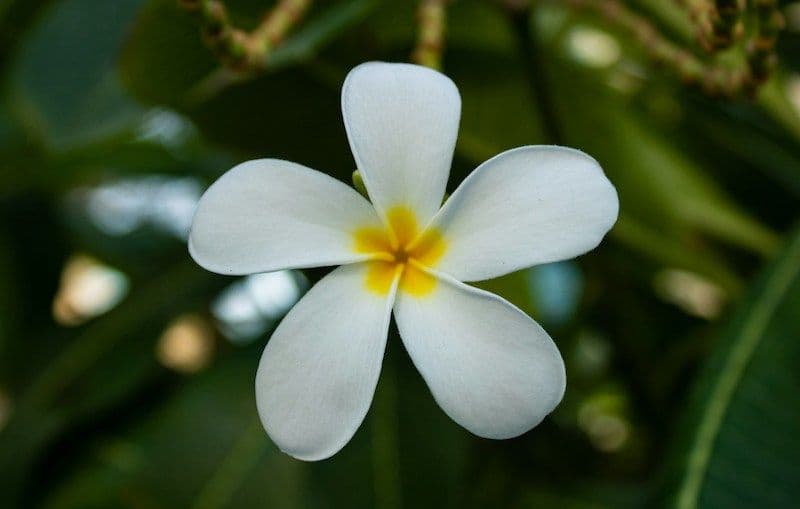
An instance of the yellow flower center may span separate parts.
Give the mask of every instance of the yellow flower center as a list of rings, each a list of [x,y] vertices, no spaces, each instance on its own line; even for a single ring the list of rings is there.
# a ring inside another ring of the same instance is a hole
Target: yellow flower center
[[[428,295],[436,287],[436,279],[425,271],[425,267],[433,267],[446,251],[446,244],[440,232],[433,227],[421,232],[415,214],[406,206],[396,206],[387,211],[388,228],[362,227],[354,232],[354,250],[359,253],[368,253],[375,256],[369,263],[365,284],[370,291],[385,296],[390,290],[395,277],[400,277],[399,290],[418,297]]]

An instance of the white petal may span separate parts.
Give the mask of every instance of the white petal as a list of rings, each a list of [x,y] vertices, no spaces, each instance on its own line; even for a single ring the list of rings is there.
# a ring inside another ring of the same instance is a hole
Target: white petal
[[[388,295],[380,296],[367,291],[365,285],[365,264],[355,264],[337,268],[313,287],[282,321],[264,350],[256,377],[256,395],[258,411],[266,431],[281,450],[296,458],[309,461],[324,459],[338,452],[351,438],[365,417],[374,394],[382,363],[396,282]]]
[[[362,174],[371,199],[381,214],[396,206],[406,206],[415,212],[420,225],[426,224],[439,208],[444,194],[456,140],[460,113],[460,96],[454,83],[444,75],[428,68],[409,64],[392,64],[373,62],[357,66],[347,75],[342,92],[342,110],[347,133],[357,166]]]
[[[197,263],[209,270],[224,274],[246,274],[284,269],[337,265],[362,260],[366,257],[353,251],[353,231],[360,227],[381,225],[380,221],[371,205],[353,189],[332,177],[295,163],[272,159],[262,159],[245,162],[228,171],[207,190],[201,199],[194,217],[189,243],[190,253]]]
[[[398,292],[395,308],[395,318],[404,343],[414,363],[427,383],[436,401],[451,418],[471,432],[481,437],[499,439],[511,438],[526,432],[541,422],[561,401],[565,387],[565,368],[558,349],[545,331],[525,314],[498,296],[466,285],[442,275],[434,292],[421,298]]]
[[[479,166],[456,190],[434,220],[433,225],[441,231],[447,243],[447,250],[435,268],[463,281],[485,280],[534,265],[572,258],[596,247],[616,221],[619,205],[616,191],[594,159],[580,151],[559,146],[526,146],[503,152]]]

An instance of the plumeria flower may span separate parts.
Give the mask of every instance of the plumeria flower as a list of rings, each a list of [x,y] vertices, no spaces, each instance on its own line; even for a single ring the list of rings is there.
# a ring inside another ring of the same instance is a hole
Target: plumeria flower
[[[479,166],[442,205],[460,119],[460,96],[452,80],[435,71],[410,64],[365,63],[351,70],[342,88],[342,111],[350,146],[370,199],[330,176],[295,163],[274,159],[250,160],[231,169],[209,188],[198,205],[189,241],[190,254],[203,268],[222,274],[241,275],[286,269],[341,265],[316,284],[284,318],[264,349],[255,381],[258,412],[267,433],[284,452],[302,460],[320,460],[335,454],[351,439],[369,409],[379,376],[392,312],[405,347],[441,408],[456,422],[477,436],[498,439],[515,437],[533,428],[560,403],[565,389],[565,366],[555,343],[537,323],[504,299],[463,283],[494,278],[529,266],[571,258],[596,247],[617,219],[617,193],[596,161],[578,150],[555,146],[526,146],[503,152]]]

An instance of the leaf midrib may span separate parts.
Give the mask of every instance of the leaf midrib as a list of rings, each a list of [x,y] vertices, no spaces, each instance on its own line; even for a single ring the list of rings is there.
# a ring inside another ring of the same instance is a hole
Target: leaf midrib
[[[715,383],[709,398],[709,404],[703,414],[689,458],[685,476],[678,492],[677,507],[683,509],[696,508],[698,498],[709,464],[715,441],[735,391],[752,356],[760,342],[772,316],[800,270],[800,234],[794,238],[785,255],[784,261],[777,266],[767,281],[760,297],[754,305],[723,367],[722,374]]]

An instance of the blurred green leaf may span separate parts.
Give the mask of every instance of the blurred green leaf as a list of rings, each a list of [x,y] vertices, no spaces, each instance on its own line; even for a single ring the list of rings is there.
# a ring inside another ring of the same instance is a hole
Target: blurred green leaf
[[[232,166],[235,160],[228,154],[201,143],[196,138],[176,147],[169,147],[151,140],[114,140],[85,146],[50,157],[33,151],[24,158],[18,157],[15,161],[15,172],[0,173],[0,197],[37,189],[49,192],[64,192],[77,186],[96,184],[104,180],[158,174],[165,175],[193,175],[211,180]]]
[[[212,508],[261,506],[278,507],[418,507],[422,505],[446,505],[460,495],[468,433],[456,425],[438,408],[394,336],[371,411],[354,439],[331,461],[303,463],[279,452],[265,434],[258,419],[254,402],[253,382],[260,352],[259,345],[236,351],[220,359],[213,368],[189,379],[156,409],[92,441],[78,464],[45,501],[44,508],[124,507],[155,504],[176,507]]]
[[[719,254],[691,244],[691,240],[674,235],[665,235],[663,230],[653,227],[626,214],[621,213],[613,231],[613,236],[639,253],[657,264],[669,267],[674,266],[704,275],[730,293],[737,294],[741,291],[741,280],[733,271]]]
[[[539,125],[536,105],[532,102],[528,85],[518,60],[495,54],[475,50],[463,51],[454,50],[449,53],[447,63],[450,70],[450,75],[457,85],[462,96],[462,114],[457,147],[458,154],[472,163],[468,171],[489,158],[505,150],[520,146],[541,143],[543,136]],[[503,74],[503,80],[487,80],[486,75]],[[455,176],[459,181],[464,178],[465,174]]]
[[[677,443],[694,452],[709,411],[726,399],[712,397],[747,343],[752,349],[718,421],[719,431],[706,445],[707,467],[699,478],[690,453],[677,460],[668,496],[694,478],[700,505],[736,505],[721,497],[731,494],[742,504],[774,506],[799,483],[796,465],[782,463],[798,450],[791,423],[800,419],[791,398],[797,391],[797,348],[784,338],[797,336],[797,275],[782,283],[777,266],[718,343],[714,311],[702,319],[671,303],[677,297],[710,296],[720,307],[744,287],[757,261],[779,249],[776,233],[795,220],[800,150],[792,75],[779,74],[754,102],[719,100],[681,86],[671,73],[661,72],[638,41],[597,16],[553,2],[533,3],[537,56],[526,56],[504,2],[469,0],[448,3],[443,69],[458,85],[463,101],[460,132],[448,188],[451,192],[480,162],[512,147],[553,141],[547,132],[563,132],[562,142],[596,156],[621,194],[621,214],[608,242],[575,263],[583,276],[583,290],[568,321],[549,324],[544,310],[569,292],[563,279],[543,289],[530,284],[537,271],[521,271],[481,284],[544,322],[564,355],[569,381],[563,405],[532,432],[508,441],[480,440],[458,426],[438,407],[393,328],[372,409],[351,442],[331,460],[304,464],[281,454],[264,434],[256,414],[252,383],[263,344],[218,345],[213,363],[197,374],[177,376],[159,365],[153,351],[158,337],[176,313],[204,309],[229,279],[210,276],[188,262],[183,243],[145,228],[126,235],[103,234],[86,211],[89,188],[129,177],[185,176],[207,183],[240,160],[267,156],[295,160],[348,181],[354,167],[341,119],[339,90],[348,70],[365,60],[409,61],[419,33],[418,1],[318,0],[271,56],[271,69],[249,78],[223,70],[203,41],[197,17],[171,0],[96,2],[89,0],[0,0],[0,65],[6,86],[0,99],[0,393],[0,490],[3,507],[107,508],[220,507],[651,507],[652,475]],[[105,315],[73,330],[53,324],[51,305],[66,257],[84,250],[123,271],[131,280],[131,294]],[[637,0],[629,5],[687,50],[696,49],[690,19],[678,6],[654,0]],[[717,346],[681,440],[665,440],[696,366]],[[272,4],[257,0],[224,0],[234,25],[250,30]],[[753,317],[781,283],[787,288],[758,339],[751,339]],[[614,395],[620,422],[586,418],[598,395]],[[683,285],[654,291],[658,276],[689,271]],[[552,101],[542,101],[533,72],[548,79]],[[541,120],[549,105],[557,112],[558,130]],[[616,433],[619,449],[599,445],[602,434]],[[606,64],[591,63],[586,55],[605,49]],[[309,277],[317,281],[326,270],[313,269]],[[794,247],[777,264],[787,267]]]
[[[692,232],[703,233],[762,254],[770,252],[776,245],[775,235],[737,206],[692,160],[668,144],[663,136],[656,132],[621,100],[609,98],[609,102],[601,103],[604,94],[601,90],[591,98],[566,91],[561,97],[567,131],[580,147],[584,147],[598,159],[616,186],[620,195],[621,211],[660,228],[666,233],[672,232],[684,236]],[[615,111],[613,116],[608,115],[607,111]]]
[[[598,484],[588,485],[573,485],[566,487],[541,486],[525,492],[515,507],[519,508],[556,507],[563,509],[616,509],[642,507],[644,499],[643,495],[645,491],[641,485],[632,484],[628,485]]]
[[[769,253],[776,245],[776,235],[744,211],[709,178],[698,164],[685,154],[679,152],[626,99],[613,92],[595,75],[580,71],[568,64],[559,63],[553,70],[551,82],[559,118],[566,136],[566,143],[585,150],[599,160],[620,194],[621,216],[615,236],[659,264],[686,268],[705,275],[733,293],[739,290],[739,279],[710,240],[718,239],[761,254]],[[448,49],[446,61],[447,70],[459,86],[463,100],[462,123],[457,147],[458,155],[475,165],[503,150],[520,145],[542,143],[544,139],[538,119],[539,108],[532,100],[532,86],[521,71],[522,63],[504,53],[477,50],[461,51],[457,47]],[[502,17],[496,12],[481,14],[496,28],[495,33],[501,41],[508,38],[508,27],[502,28]],[[458,182],[471,169],[455,165],[452,179]],[[556,51],[560,46],[554,42],[548,51]],[[499,79],[485,79],[495,75]]]
[[[128,41],[122,63],[126,83],[138,97],[150,102],[167,105],[186,113],[208,140],[255,155],[288,159],[334,174],[343,180],[349,180],[353,165],[341,121],[338,84],[345,74],[336,72],[332,80],[326,75],[305,67],[292,66],[225,89],[204,102],[193,104],[187,100],[187,94],[218,67],[203,45],[195,21],[172,1],[158,0],[149,3],[143,10]],[[343,23],[351,22],[351,18],[343,17],[337,20]]]
[[[756,183],[779,184],[795,198],[800,197],[800,155],[790,135],[778,136],[752,121],[750,116],[746,116],[730,107],[725,108],[717,107],[715,111],[707,107],[701,107],[686,119],[692,130],[692,138],[698,142],[698,149],[715,162],[724,163],[723,174],[735,184],[745,180],[740,176],[732,173],[732,169],[747,163]],[[715,152],[709,150],[709,142],[715,144]],[[720,161],[720,154],[729,156],[726,161]],[[708,102],[704,102],[702,106],[708,106]],[[792,106],[784,105],[786,109]]]
[[[574,59],[571,38],[579,31],[587,32],[587,23],[597,23],[594,17],[567,11],[547,19],[535,19],[549,30],[540,32],[543,41],[542,56],[558,119],[566,143],[586,151],[599,161],[619,192],[621,217],[615,235],[633,248],[651,258],[656,253],[659,263],[695,270],[699,267],[715,267],[714,273],[702,272],[733,293],[738,289],[735,271],[729,266],[715,241],[720,241],[763,255],[769,254],[777,244],[777,235],[726,194],[724,182],[716,182],[703,165],[680,147],[679,139],[686,134],[662,122],[648,107],[657,99],[658,75],[649,76],[653,82],[639,94],[640,71],[624,60],[604,71],[583,67]],[[660,98],[671,115],[692,114],[666,92]],[[621,51],[638,55],[639,43],[625,35],[615,34]],[[670,19],[675,9],[649,2],[647,7]],[[661,237],[662,249],[653,249],[655,237]],[[610,25],[601,22],[599,29],[605,31]],[[542,13],[555,14],[545,9]]]
[[[620,199],[620,217],[618,237],[633,247],[665,264],[695,270],[706,266],[702,273],[734,293],[739,289],[736,277],[715,246],[702,238],[718,239],[761,254],[770,253],[776,246],[776,235],[744,211],[709,178],[695,162],[672,146],[623,100],[609,96],[607,91],[600,89],[593,95],[580,94],[568,85],[562,85],[559,100],[566,132],[571,143],[596,157],[616,186]],[[665,247],[655,249],[651,242],[639,243],[649,237]],[[565,83],[573,83],[581,78],[563,76]],[[634,232],[650,232],[645,236],[628,234]]]
[[[303,464],[283,455],[269,444],[256,415],[252,392],[252,381],[258,358],[251,349],[239,352],[203,374],[190,379],[157,410],[138,419],[126,434],[108,437],[95,443],[84,466],[46,501],[44,507],[62,508],[95,507],[131,507],[150,504],[193,508],[239,507],[239,493],[244,486],[257,487],[261,505],[267,504],[271,507],[299,507],[303,477]],[[111,481],[110,485],[91,482],[97,477]]]
[[[797,465],[800,449],[797,426],[800,421],[800,406],[797,398],[800,388],[797,367],[800,363],[800,315],[797,311],[800,306],[800,232],[796,232],[760,279],[751,289],[740,308],[732,314],[730,323],[720,338],[700,377],[682,432],[681,455],[674,465],[672,488],[674,506],[684,509],[698,507],[791,507],[800,496],[800,470]]]
[[[2,361],[5,350],[6,344],[9,340],[11,331],[15,329],[18,318],[11,311],[13,307],[11,299],[14,293],[13,288],[19,283],[14,279],[13,266],[10,254],[5,250],[0,250],[0,365],[3,365]],[[6,244],[8,241],[7,233],[0,227],[0,244]]]
[[[12,103],[25,125],[49,147],[60,150],[98,139],[114,136],[131,127],[141,112],[122,87],[117,74],[116,61],[123,38],[142,0],[127,0],[97,3],[91,0],[67,0],[53,5],[26,38],[11,73],[11,89]]]
[[[176,105],[182,104],[188,91],[217,67],[211,52],[204,46],[196,19],[171,0],[149,0],[140,10],[125,42],[120,61],[121,74],[124,84],[140,99],[151,103]]]
[[[25,33],[32,21],[34,21],[40,9],[48,4],[52,0],[0,0],[0,73],[4,73],[9,63],[9,56],[15,51],[20,39],[21,34]]]
[[[170,0],[151,0],[144,8],[129,39],[123,59],[123,69],[126,80],[136,94],[147,100],[190,108],[211,99],[228,88],[254,79],[220,66],[202,40],[199,27],[195,18]],[[308,15],[268,57],[267,77],[289,67],[308,63],[327,45],[343,35],[344,31],[363,20],[377,5],[376,0],[345,0],[333,3],[328,2],[311,10]],[[181,66],[175,66],[175,61],[181,61]],[[153,80],[154,75],[160,79]]]
[[[175,314],[197,305],[199,299],[207,298],[208,292],[219,285],[218,279],[212,278],[195,267],[183,264],[136,292],[117,308],[73,336],[63,347],[44,358],[18,360],[37,366],[23,392],[16,398],[14,412],[0,433],[0,485],[8,503],[17,503],[29,488],[25,482],[39,456],[58,435],[97,413],[115,405],[160,372],[153,353],[155,343],[162,329]],[[50,339],[63,339],[64,334],[51,334]]]
[[[291,34],[284,43],[280,45],[269,58],[270,69],[274,71],[284,66],[306,61],[316,56],[321,49],[335,37],[341,35],[344,31],[365,18],[378,4],[378,0],[345,0],[330,6],[325,6],[323,11],[299,26],[295,33]]]
[[[759,94],[759,104],[778,122],[797,139],[800,139],[800,112],[789,96],[791,93],[788,76],[784,73],[778,71],[775,76],[762,88]]]

